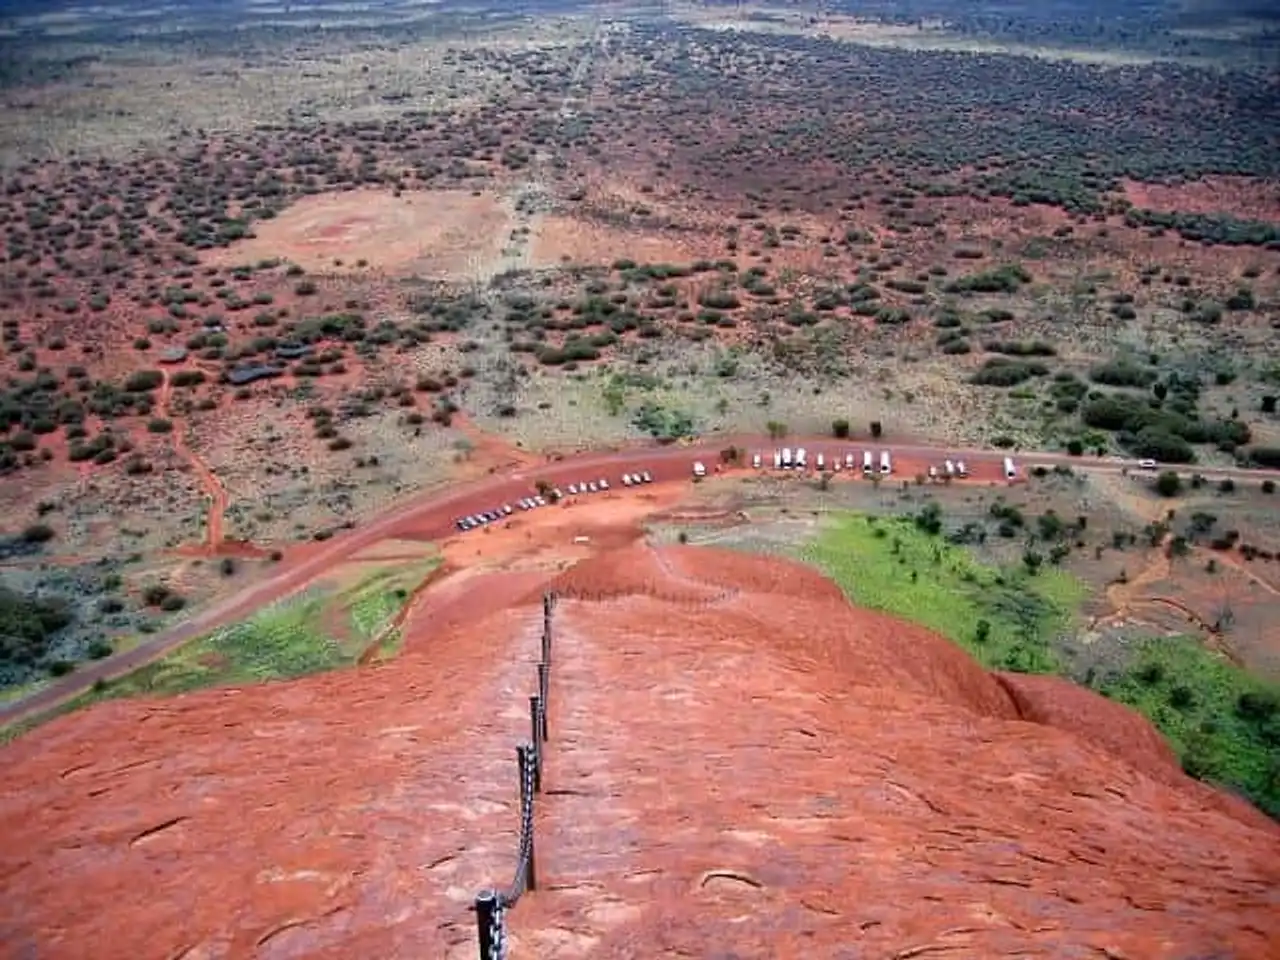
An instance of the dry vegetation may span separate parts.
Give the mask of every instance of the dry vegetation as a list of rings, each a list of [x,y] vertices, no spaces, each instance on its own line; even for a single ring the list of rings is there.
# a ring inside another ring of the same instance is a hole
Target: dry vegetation
[[[471,440],[455,417],[532,449],[739,429],[826,430],[834,417],[882,421],[890,435],[1025,448],[1119,451],[1176,461],[1278,463],[1280,212],[1274,79],[1165,61],[1155,40],[1121,70],[1059,59],[881,45],[902,23],[859,26],[833,15],[820,29],[708,30],[694,18],[567,9],[534,19],[426,8],[334,8],[326,31],[302,13],[223,11],[163,37],[147,17],[108,26],[84,13],[16,20],[4,90],[0,278],[0,459],[11,559],[44,552],[121,558],[190,543],[323,537],[398,496],[464,470]],[[1072,28],[1040,26],[1061,48],[1082,46]]]

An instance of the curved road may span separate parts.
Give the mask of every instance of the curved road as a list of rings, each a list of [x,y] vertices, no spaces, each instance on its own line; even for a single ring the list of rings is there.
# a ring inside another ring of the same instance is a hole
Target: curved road
[[[959,457],[966,461],[973,480],[1003,481],[1001,464],[1006,454],[1015,458],[1021,472],[1034,465],[1069,465],[1078,470],[1113,473],[1139,469],[1136,459],[1073,457],[1065,454],[992,451],[876,442],[861,438],[848,439],[789,437],[778,442],[762,436],[735,436],[702,441],[689,446],[653,446],[603,452],[588,452],[541,464],[512,468],[467,487],[444,493],[427,493],[355,529],[338,534],[322,548],[299,562],[282,564],[275,574],[234,595],[200,610],[191,618],[121,654],[89,664],[25,698],[0,706],[0,727],[46,711],[89,689],[96,681],[121,676],[166,654],[181,644],[244,617],[261,606],[297,591],[335,564],[391,534],[400,526],[411,522],[416,531],[436,538],[455,534],[455,519],[530,495],[539,479],[558,486],[605,477],[617,485],[621,472],[648,469],[657,483],[690,478],[694,461],[703,461],[710,470],[719,460],[719,452],[732,445],[749,455],[760,451],[772,470],[772,450],[782,446],[803,446],[810,454],[810,466],[819,451],[829,457],[867,448],[889,450],[895,459],[916,466]],[[1277,476],[1275,471],[1231,468],[1205,471],[1206,477],[1257,481]]]

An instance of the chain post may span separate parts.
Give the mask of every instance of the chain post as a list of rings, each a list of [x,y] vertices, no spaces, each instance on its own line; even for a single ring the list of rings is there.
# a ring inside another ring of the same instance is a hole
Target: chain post
[[[499,894],[490,888],[477,894],[474,903],[477,920],[477,929],[479,945],[479,960],[503,960],[504,950],[503,921]]]
[[[528,838],[528,858],[526,866],[525,889],[529,891],[536,890],[536,862],[533,817],[533,794],[536,788],[537,765],[535,748],[532,743],[520,744],[517,749],[520,768],[521,796],[521,833]]]
[[[549,697],[549,665],[543,662],[538,664],[539,688],[541,700],[540,704],[541,712],[541,718],[540,739],[545,742],[548,738],[547,713],[547,701]]]
[[[529,697],[531,739],[529,748],[532,754],[533,766],[533,784],[536,792],[541,792],[541,768],[542,764],[541,733],[542,724],[541,713],[541,701],[539,696],[535,694]]]

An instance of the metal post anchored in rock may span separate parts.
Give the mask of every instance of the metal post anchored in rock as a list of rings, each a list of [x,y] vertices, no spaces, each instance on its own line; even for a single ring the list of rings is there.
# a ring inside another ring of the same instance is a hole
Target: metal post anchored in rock
[[[517,748],[521,785],[521,837],[527,840],[527,859],[524,886],[527,891],[536,890],[536,859],[533,816],[533,796],[537,766],[534,744],[521,744]]]
[[[504,952],[504,939],[502,927],[503,922],[500,897],[496,891],[490,889],[479,892],[476,897],[474,903],[477,920],[477,928],[480,960],[503,960]]]
[[[531,733],[531,742],[529,748],[532,754],[533,768],[533,782],[535,791],[540,793],[542,788],[541,783],[542,750],[541,746],[543,721],[540,697],[536,694],[529,697]]]
[[[548,739],[547,712],[547,701],[549,697],[549,666],[546,662],[542,662],[537,665],[539,682],[540,707],[541,711],[540,740],[544,742]]]

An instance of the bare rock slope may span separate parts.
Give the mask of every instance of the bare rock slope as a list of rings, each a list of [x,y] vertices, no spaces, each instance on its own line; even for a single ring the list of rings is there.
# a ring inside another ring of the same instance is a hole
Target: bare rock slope
[[[1016,955],[1135,958],[1273,957],[1280,935],[1280,828],[1245,804],[1186,778],[1157,734],[1128,710],[1053,679],[987,674],[949,642],[893,619],[851,608],[833,585],[803,567],[713,550],[635,546],[602,555],[548,581],[564,598],[558,607],[546,782],[538,813],[539,888],[511,912],[512,957],[883,957]],[[472,894],[507,879],[515,864],[516,793],[513,745],[525,735],[540,619],[538,583],[525,601],[414,637],[396,663],[252,689],[214,691],[162,702],[117,702],[55,722],[4,749],[5,787],[0,803],[0,937],[8,956],[127,958],[473,957]]]

